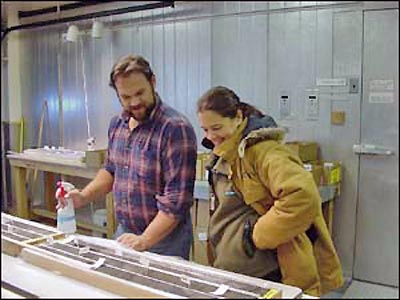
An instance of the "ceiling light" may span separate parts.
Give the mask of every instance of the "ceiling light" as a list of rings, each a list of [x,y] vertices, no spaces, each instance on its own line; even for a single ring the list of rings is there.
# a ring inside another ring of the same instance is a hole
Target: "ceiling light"
[[[98,21],[94,21],[92,27],[92,37],[95,38],[101,38],[103,34],[103,32],[104,26],[102,22]]]
[[[78,37],[79,31],[78,27],[75,25],[70,25],[68,28],[68,30],[66,36],[66,40],[70,42],[76,42]]]

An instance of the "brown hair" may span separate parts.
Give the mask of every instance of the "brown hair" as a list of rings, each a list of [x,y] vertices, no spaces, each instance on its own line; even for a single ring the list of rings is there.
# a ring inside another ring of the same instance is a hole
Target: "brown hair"
[[[244,102],[241,102],[238,96],[231,90],[225,87],[221,86],[217,86],[212,88],[200,97],[197,103],[197,113],[202,112],[206,110],[210,110],[215,112],[224,117],[234,118],[236,116],[239,109],[242,111],[244,117],[247,117],[252,114],[259,117],[263,117],[264,115],[262,112],[253,106]]]
[[[110,74],[110,80],[109,85],[116,90],[115,81],[118,76],[127,76],[134,72],[141,73],[144,75],[149,82],[154,74],[148,62],[144,57],[137,55],[128,55],[121,58],[113,65],[112,70]]]

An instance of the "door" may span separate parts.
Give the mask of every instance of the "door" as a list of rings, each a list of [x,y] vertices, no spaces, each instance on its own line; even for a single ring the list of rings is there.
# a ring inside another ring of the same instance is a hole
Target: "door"
[[[398,287],[399,277],[399,266],[398,262],[399,248],[399,176],[398,172],[399,134],[399,113],[398,76],[399,50],[398,25],[398,9],[374,10],[364,12],[363,69],[363,95],[361,107],[361,143],[354,146],[355,155],[359,155],[360,161],[358,204],[357,210],[355,255],[353,275],[354,279]]]

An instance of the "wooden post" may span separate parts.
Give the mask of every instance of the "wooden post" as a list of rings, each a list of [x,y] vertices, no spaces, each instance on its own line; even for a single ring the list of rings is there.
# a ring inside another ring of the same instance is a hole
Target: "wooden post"
[[[16,215],[22,218],[29,219],[30,217],[28,200],[26,191],[25,182],[26,169],[24,168],[17,167],[13,167],[14,175],[14,184],[16,199]]]
[[[52,212],[56,212],[55,206],[56,208],[55,195],[56,189],[54,179],[56,174],[48,172],[43,172],[45,188],[44,193],[45,205],[47,210]],[[35,184],[35,181],[32,183]]]
[[[115,221],[114,207],[113,200],[112,192],[111,192],[106,195],[106,199],[107,219],[107,238],[111,238],[116,230]]]

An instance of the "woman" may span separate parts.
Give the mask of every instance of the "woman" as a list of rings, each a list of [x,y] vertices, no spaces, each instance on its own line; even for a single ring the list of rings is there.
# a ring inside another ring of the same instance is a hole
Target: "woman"
[[[215,87],[206,92],[198,101],[197,110],[200,124],[205,133],[202,145],[213,150],[207,168],[209,172],[209,182],[213,192],[210,201],[209,244],[209,261],[214,267],[283,283],[301,288],[305,293],[317,296],[342,286],[343,278],[339,260],[322,214],[320,195],[311,174],[304,169],[301,160],[282,144],[285,130],[276,127],[274,120],[248,104],[242,102],[234,92],[224,87]]]

